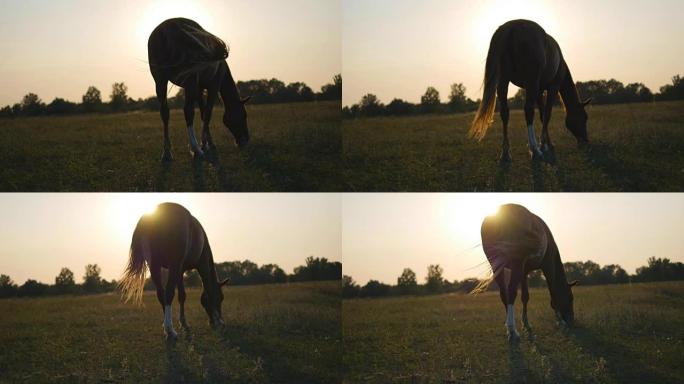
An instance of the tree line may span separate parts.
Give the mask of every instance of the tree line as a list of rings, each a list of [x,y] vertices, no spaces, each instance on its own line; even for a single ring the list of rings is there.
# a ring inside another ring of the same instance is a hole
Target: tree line
[[[229,278],[229,285],[247,285],[329,280],[340,280],[342,276],[342,264],[338,262],[333,262],[326,259],[311,256],[305,259],[305,264],[294,268],[293,273],[288,274],[276,264],[266,264],[259,266],[255,263],[248,260],[217,263],[215,268],[220,279]],[[72,294],[87,294],[111,292],[116,290],[118,282],[113,279],[109,281],[101,277],[101,268],[96,264],[87,264],[80,284],[76,282],[74,273],[66,267],[61,269],[55,280],[55,284],[47,284],[39,282],[33,279],[29,279],[22,285],[15,284],[9,276],[4,274],[0,274],[0,298],[15,297],[32,297],[49,295]],[[195,269],[184,273],[184,284],[188,287],[202,287],[200,276]],[[155,290],[154,286],[149,276],[145,283],[145,290]]]
[[[455,83],[450,86],[450,92],[445,103],[442,103],[439,91],[430,85],[421,97],[420,103],[412,103],[396,98],[386,105],[375,95],[370,93],[363,96],[359,102],[349,107],[345,106],[342,113],[345,118],[412,115],[432,113],[459,113],[476,111],[481,99],[475,101],[465,96],[466,87],[461,83]],[[642,83],[633,83],[625,85],[621,82],[614,79],[606,80],[594,80],[583,82],[577,82],[576,86],[581,98],[592,97],[592,104],[613,104],[680,100],[684,100],[684,80],[678,74],[672,78],[672,83],[661,87],[659,93],[654,93]],[[514,97],[508,99],[510,109],[523,109],[525,100],[525,92],[522,88],[518,90]],[[560,100],[556,99],[556,104],[560,104]]]
[[[140,110],[159,110],[160,105],[155,96],[135,100],[127,95],[128,88],[124,82],[113,83],[108,102],[103,100],[102,92],[94,86],[90,86],[83,95],[80,103],[73,102],[58,97],[48,104],[42,101],[36,93],[28,93],[19,102],[12,105],[8,105],[0,109],[0,117],[11,117],[76,114],[85,113],[107,113],[126,112]],[[303,82],[296,82],[287,84],[277,79],[264,79],[260,80],[238,81],[237,86],[241,95],[251,95],[250,103],[258,104],[337,100],[341,100],[342,94],[342,78],[339,74],[334,76],[332,82],[322,86],[320,91],[316,92]],[[168,98],[169,109],[183,108],[184,102],[184,90],[180,87],[176,95]]]
[[[415,272],[408,268],[404,269],[402,273],[397,279],[396,285],[390,285],[372,279],[362,286],[356,283],[351,276],[346,275],[342,276],[343,286],[342,294],[344,298],[435,294],[457,292],[469,293],[480,281],[475,278],[467,278],[461,281],[455,280],[451,282],[443,277],[443,268],[439,265],[429,265],[424,284],[418,284]],[[614,264],[602,266],[591,261],[581,262],[564,262],[566,277],[568,281],[576,280],[582,285],[619,284],[634,282],[646,282],[684,280],[684,264],[680,262],[672,262],[666,258],[649,257],[646,265],[637,269],[635,275],[629,275],[620,265]],[[528,286],[533,287],[539,287],[546,286],[544,277],[539,269],[528,274]],[[489,286],[489,290],[499,290],[495,282]]]

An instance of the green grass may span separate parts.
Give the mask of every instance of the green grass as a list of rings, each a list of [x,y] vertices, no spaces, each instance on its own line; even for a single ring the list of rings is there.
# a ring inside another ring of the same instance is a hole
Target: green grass
[[[563,108],[554,108],[549,131],[556,150],[556,164],[533,163],[528,155],[524,111],[512,111],[509,126],[509,136],[513,161],[508,167],[499,167],[498,158],[501,152],[502,130],[498,112],[484,140],[478,143],[465,137],[474,114],[440,115],[429,115],[406,117],[387,117],[343,120],[343,152],[346,189],[357,191],[629,191],[681,191],[684,187],[684,101],[652,104],[630,104],[589,107],[589,135],[592,145],[588,151],[578,150],[575,138],[565,129]],[[534,120],[538,135],[541,129],[537,113]]]
[[[163,338],[161,309],[153,293],[146,294],[143,308],[121,303],[119,297],[113,294],[90,296],[0,300],[0,382],[24,382],[29,383],[52,382],[197,382],[264,383],[328,383],[341,381],[341,354],[340,282],[322,282],[224,288],[223,316],[227,324],[223,331],[213,331],[208,324],[208,319],[199,302],[199,290],[189,290],[186,305],[187,318],[191,330],[189,334],[179,330],[179,341],[169,344]],[[178,304],[174,302],[174,324],[178,322]]]
[[[233,137],[222,124],[223,107],[215,107],[212,122],[212,133],[218,149],[217,162],[194,162],[189,152],[187,132],[182,110],[171,111],[170,136],[175,160],[166,167],[161,163],[162,143],[162,124],[158,112],[138,112],[123,114],[99,114],[57,117],[0,119],[0,190],[5,191],[336,191],[342,189],[341,164],[340,102],[313,102],[275,105],[248,105],[248,121],[251,137],[250,147],[241,152],[233,145]],[[195,127],[200,127],[199,115],[196,111]],[[199,138],[201,130],[195,129]]]
[[[511,382],[546,383],[681,383],[684,379],[684,366],[680,363],[684,352],[684,282],[582,287],[575,287],[575,311],[577,327],[569,331],[559,329],[549,305],[549,296],[546,288],[532,289],[529,307],[529,317],[533,332],[529,334],[521,329],[519,298],[516,319],[522,339],[517,345],[508,343],[504,326],[505,313],[497,291],[475,296],[460,294],[421,297],[343,300],[343,326],[345,381],[351,383],[506,383]]]

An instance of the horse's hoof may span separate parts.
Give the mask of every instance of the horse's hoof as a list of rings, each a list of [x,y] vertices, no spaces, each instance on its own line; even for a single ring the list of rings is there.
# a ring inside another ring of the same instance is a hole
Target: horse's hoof
[[[531,159],[534,161],[542,161],[544,160],[544,156],[542,152],[537,148],[534,150],[530,150]]]
[[[508,341],[512,343],[515,343],[520,341],[520,337],[517,331],[512,331],[514,332],[509,332],[507,336],[508,336]]]
[[[509,152],[506,151],[502,153],[499,160],[500,165],[501,164],[506,164],[511,163],[512,160]]]
[[[163,152],[161,159],[161,161],[165,163],[167,162],[171,162],[173,159],[173,157],[170,152]]]
[[[194,151],[192,152],[193,158],[193,160],[198,161],[200,161],[204,159],[205,155],[203,151]]]
[[[178,334],[174,331],[170,331],[172,332],[166,332],[165,336],[167,342],[175,342],[178,338]]]

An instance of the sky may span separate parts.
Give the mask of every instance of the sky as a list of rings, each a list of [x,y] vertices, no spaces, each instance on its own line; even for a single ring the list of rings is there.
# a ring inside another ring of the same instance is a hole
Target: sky
[[[140,193],[130,194],[102,193],[70,194],[0,194],[0,273],[8,275],[20,286],[29,278],[52,284],[63,266],[73,271],[77,282],[81,282],[87,264],[99,264],[104,278],[118,280],[127,262],[132,233],[141,215],[153,209],[158,203],[170,201],[182,204],[198,219],[206,231],[216,262],[250,259],[258,264],[275,263],[290,274],[296,266],[303,265],[307,256],[324,257],[334,261],[341,261],[340,234],[340,194],[222,194],[180,193],[162,194]]]
[[[147,62],[147,41],[150,33],[163,20],[174,17],[184,17],[194,19],[207,30],[223,39],[230,47],[229,65],[236,81],[275,77],[287,83],[301,81],[318,90],[341,71],[341,0],[128,0],[106,1],[72,0],[49,1],[37,0],[3,0],[0,23],[0,106],[16,103],[28,92],[36,93],[47,104],[56,97],[79,102],[89,86],[94,85],[101,91],[104,100],[108,100],[113,82],[126,82],[129,96],[136,98],[154,96],[154,85]]]
[[[681,21],[682,0],[553,0],[484,0],[480,1],[458,0],[344,0],[342,4],[343,74],[344,82],[343,105],[356,104],[366,93],[374,93],[383,103],[389,103],[394,97],[417,103],[428,86],[435,86],[445,102],[448,97],[450,84],[459,82],[465,84],[467,96],[473,99],[481,98],[481,87],[489,41],[496,28],[507,21],[522,18],[534,20],[558,41],[575,80],[582,81],[614,78],[624,83],[642,82],[656,93],[662,85],[671,83],[672,76],[683,73],[684,45],[680,42],[684,33],[684,25]],[[508,94],[513,95],[518,87],[510,86]]]
[[[424,283],[428,264],[440,264],[444,269],[444,277],[450,280],[486,276],[488,265],[480,244],[480,229],[483,218],[495,212],[500,204],[515,203],[522,204],[546,222],[555,238],[564,262],[591,260],[601,265],[619,264],[631,275],[639,267],[647,264],[647,259],[652,256],[684,262],[684,240],[681,235],[684,231],[684,199],[681,194],[596,193],[592,194],[563,193],[523,194],[514,193],[418,194],[345,194],[342,198],[342,245],[343,273],[363,285],[371,279],[394,285],[404,268],[410,268],[416,273],[418,282]]]

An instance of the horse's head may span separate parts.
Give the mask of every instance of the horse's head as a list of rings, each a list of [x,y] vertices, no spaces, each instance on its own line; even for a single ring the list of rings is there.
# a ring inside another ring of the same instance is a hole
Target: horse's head
[[[226,279],[221,282],[216,284],[216,285],[210,292],[206,287],[201,296],[201,303],[208,315],[211,326],[216,327],[224,324],[222,316],[222,310],[221,308],[224,297],[220,287],[228,283],[228,279]]]
[[[571,287],[575,286],[578,282],[574,281],[570,283],[566,283],[566,289],[561,290],[554,295],[552,295],[551,301],[551,305],[555,312],[558,319],[563,325],[572,326],[574,322],[573,293],[572,292]]]
[[[250,139],[247,123],[247,116],[244,104],[251,98],[249,97],[243,99],[229,110],[227,108],[223,117],[223,121],[225,125],[230,131],[234,137],[235,144],[240,148],[244,148],[248,143]]]
[[[566,126],[576,138],[579,144],[587,144],[588,142],[587,124],[588,116],[584,107],[591,102],[591,98],[579,103],[579,106],[571,111],[568,109],[566,116]]]

